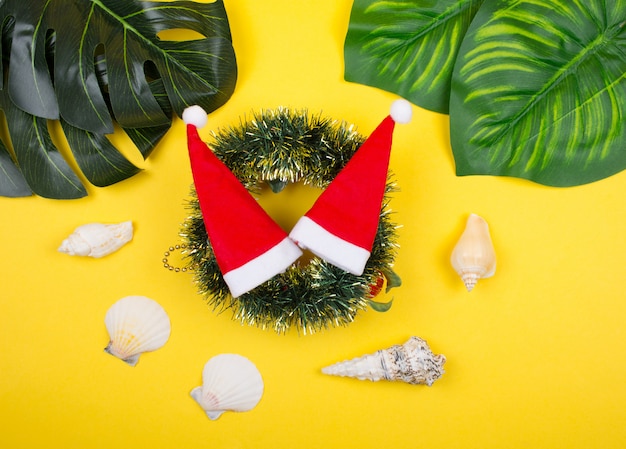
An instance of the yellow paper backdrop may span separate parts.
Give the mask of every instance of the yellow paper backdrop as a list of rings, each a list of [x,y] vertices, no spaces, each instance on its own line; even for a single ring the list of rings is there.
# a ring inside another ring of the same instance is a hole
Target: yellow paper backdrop
[[[89,197],[72,201],[0,198],[0,301],[0,447],[4,449],[43,448],[443,448],[625,448],[626,357],[624,348],[626,309],[625,172],[589,185],[565,189],[549,188],[521,180],[490,177],[456,177],[449,142],[448,117],[415,107],[412,124],[396,127],[391,166],[400,189],[391,202],[400,228],[400,249],[395,268],[405,283],[380,300],[395,299],[391,311],[381,314],[371,310],[361,313],[353,324],[312,335],[278,334],[233,322],[229,312],[215,314],[196,293],[190,275],[165,271],[161,263],[163,252],[177,241],[191,180],[183,125],[178,120],[147,162],[128,152],[146,171],[129,180],[105,189],[89,188]],[[354,123],[363,134],[369,134],[386,114],[395,95],[343,81],[343,46],[351,5],[350,0],[288,1],[226,0],[240,74],[233,99],[209,117],[209,126],[200,132],[208,140],[210,130],[236,123],[253,110],[283,106],[307,109]],[[426,338],[434,352],[447,355],[446,374],[431,387],[337,378],[320,374],[323,366],[405,341],[411,334]],[[161,303],[172,319],[172,337],[162,349],[142,356],[134,369],[102,351],[108,340],[103,320],[109,306],[126,295],[145,295]],[[240,353],[255,362],[265,381],[265,393],[259,405],[251,412],[226,414],[211,422],[188,394],[200,382],[203,364],[212,356],[227,352]],[[498,258],[497,274],[468,293],[449,265],[449,255],[471,211],[483,216],[490,224]],[[119,252],[99,260],[58,254],[57,245],[80,223],[134,221],[135,239]]]

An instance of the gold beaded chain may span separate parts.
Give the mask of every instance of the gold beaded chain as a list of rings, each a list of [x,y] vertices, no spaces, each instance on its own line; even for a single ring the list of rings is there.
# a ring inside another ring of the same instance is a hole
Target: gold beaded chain
[[[177,244],[177,245],[169,247],[167,251],[164,252],[164,257],[162,260],[164,267],[170,271],[178,272],[182,272],[193,271],[195,267],[193,266],[188,268],[183,266],[182,268],[170,265],[168,259],[172,252],[179,250],[183,250],[187,248],[187,244]]]

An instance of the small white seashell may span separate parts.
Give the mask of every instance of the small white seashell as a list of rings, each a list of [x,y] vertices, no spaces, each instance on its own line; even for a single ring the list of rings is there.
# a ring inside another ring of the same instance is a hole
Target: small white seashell
[[[105,349],[106,352],[122,360],[132,366],[136,365],[141,354],[161,348],[168,341],[171,331],[170,319],[162,306],[152,299],[142,296],[127,296],[114,303],[107,312],[105,318],[105,325],[110,337],[109,343]]]
[[[197,402],[211,420],[216,420],[226,411],[242,412],[251,410],[257,405],[263,395],[264,383],[260,373],[254,364],[246,357],[236,354],[221,354],[212,358],[205,364],[202,376],[204,385],[194,388],[190,393],[191,397]]]
[[[97,258],[103,257],[119,249],[133,239],[133,226],[131,220],[116,224],[89,223],[78,227],[63,241],[58,249],[59,252],[71,255],[86,256]]]
[[[489,278],[495,274],[496,266],[496,257],[489,231],[489,227],[486,221],[481,217],[475,214],[470,214],[467,221],[465,229],[454,249],[451,256],[451,264],[464,283],[468,292],[472,290],[479,279]]]
[[[414,336],[402,345],[395,345],[389,348],[380,350],[374,353],[336,363],[321,370],[323,374],[355,378],[361,380],[379,381],[380,380],[401,381],[411,384],[424,384],[430,386],[444,374],[443,366],[446,360],[445,355],[434,355],[430,349],[426,341]]]

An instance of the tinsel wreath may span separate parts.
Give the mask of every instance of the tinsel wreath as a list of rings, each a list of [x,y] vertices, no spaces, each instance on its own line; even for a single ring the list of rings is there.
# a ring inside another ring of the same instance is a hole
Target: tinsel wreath
[[[354,320],[358,312],[370,306],[379,311],[386,310],[390,304],[374,302],[374,298],[386,283],[387,290],[400,284],[400,279],[392,270],[397,244],[396,225],[391,222],[388,205],[390,192],[394,191],[394,184],[388,175],[377,233],[372,251],[362,275],[353,275],[314,256],[307,264],[294,264],[284,272],[237,298],[232,297],[219,269],[208,238],[195,189],[192,187],[188,208],[190,213],[184,222],[180,233],[188,268],[193,271],[199,292],[215,310],[233,309],[233,318],[245,324],[274,329],[279,334],[293,327],[308,334],[332,326],[347,325]],[[259,194],[265,181],[276,195],[289,183],[299,182],[322,189],[326,188],[365,140],[352,126],[317,114],[309,115],[307,110],[278,109],[255,112],[251,119],[213,133],[213,141],[208,145],[250,192]]]

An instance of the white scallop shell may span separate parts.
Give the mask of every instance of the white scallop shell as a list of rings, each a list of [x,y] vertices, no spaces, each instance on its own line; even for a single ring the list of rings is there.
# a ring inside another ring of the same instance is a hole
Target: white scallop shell
[[[221,354],[212,358],[205,364],[202,376],[204,385],[194,388],[190,393],[191,397],[197,402],[211,420],[216,420],[226,411],[242,412],[251,410],[257,405],[263,395],[264,383],[261,375],[254,363],[245,357],[237,354]]]
[[[355,378],[361,380],[377,381],[382,380],[401,381],[412,384],[424,384],[430,386],[444,374],[443,365],[446,360],[445,356],[433,354],[426,341],[418,337],[412,336],[404,345],[395,345],[389,348],[381,350],[371,354],[340,362],[322,369],[322,373],[330,375]]]
[[[63,241],[58,249],[59,252],[71,255],[86,256],[97,258],[103,257],[119,249],[133,239],[133,226],[131,221],[126,221],[121,223],[113,224],[91,223],[82,225],[78,227]]]
[[[169,317],[161,305],[149,298],[142,296],[128,296],[119,300],[110,307],[105,316],[105,325],[110,337],[109,343],[105,349],[106,352],[122,360],[132,366],[136,365],[141,354],[161,348],[168,341],[171,331],[171,326]]]

